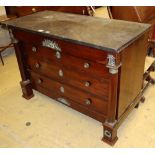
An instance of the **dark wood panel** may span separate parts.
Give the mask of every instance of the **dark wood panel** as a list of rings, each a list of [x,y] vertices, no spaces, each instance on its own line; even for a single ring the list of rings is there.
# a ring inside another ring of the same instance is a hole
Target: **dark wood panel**
[[[49,10],[62,12],[71,13],[79,14],[84,15],[89,15],[88,11],[86,6],[49,6],[48,9]]]
[[[26,16],[27,15],[41,11],[46,10],[56,11],[61,12],[72,13],[84,15],[88,15],[88,12],[87,7],[83,6],[17,6],[19,7],[15,6],[6,6],[5,9],[6,7],[6,11],[7,15],[16,15],[18,17]]]
[[[39,35],[37,35],[33,33],[23,31],[15,29],[14,32],[13,32],[16,39],[21,41],[25,44],[30,44],[32,46],[33,43],[33,46],[39,47],[38,51],[39,50],[43,50],[41,48],[43,40],[46,39],[48,39],[56,42],[59,46],[63,52],[69,54],[78,58],[82,58],[96,62],[102,64],[106,64],[107,62],[107,54],[112,54],[110,53],[112,52],[108,52],[101,50],[100,50],[86,46],[75,44],[74,44],[70,42],[59,40],[52,37],[47,37]],[[115,57],[117,54],[112,53]],[[31,48],[29,47],[28,47],[29,49]],[[47,49],[48,51],[48,48]]]

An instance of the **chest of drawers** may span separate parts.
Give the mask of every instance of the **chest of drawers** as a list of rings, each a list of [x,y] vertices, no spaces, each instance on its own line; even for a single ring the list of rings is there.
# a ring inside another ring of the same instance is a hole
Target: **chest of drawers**
[[[142,94],[141,90],[143,83],[143,79],[144,65],[146,53],[148,30],[150,26],[146,24],[143,24],[113,20],[61,13],[50,11],[44,11],[28,16],[27,16],[3,23],[3,24],[7,25],[11,32],[15,43],[15,49],[22,80],[21,85],[24,98],[29,99],[34,96],[33,89],[34,89],[70,107],[91,117],[103,123],[104,128],[103,141],[104,141],[112,145],[117,141],[117,129],[129,113],[139,102],[143,94]]]

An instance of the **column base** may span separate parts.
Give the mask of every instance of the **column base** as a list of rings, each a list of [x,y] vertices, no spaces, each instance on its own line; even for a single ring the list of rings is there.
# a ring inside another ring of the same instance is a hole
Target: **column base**
[[[23,93],[22,97],[28,100],[32,98],[34,96],[32,88],[30,81],[31,80],[27,80],[25,81],[21,81],[20,84],[22,89],[22,93]]]
[[[117,129],[115,125],[115,122],[114,124],[106,122],[103,124],[103,126],[104,128],[102,141],[103,141],[112,146],[115,144],[118,139],[117,134]]]

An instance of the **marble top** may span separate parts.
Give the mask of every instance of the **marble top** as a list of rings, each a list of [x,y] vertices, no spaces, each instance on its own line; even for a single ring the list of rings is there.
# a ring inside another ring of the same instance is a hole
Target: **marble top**
[[[110,51],[115,52],[120,52],[124,48],[129,45],[143,34],[148,30],[150,26],[149,24],[145,24],[118,20],[93,17],[81,15],[51,11],[44,11],[22,17],[1,23],[6,25],[11,28],[11,27],[28,31],[46,36],[50,36],[59,39],[68,41],[82,45],[93,47],[98,49]]]

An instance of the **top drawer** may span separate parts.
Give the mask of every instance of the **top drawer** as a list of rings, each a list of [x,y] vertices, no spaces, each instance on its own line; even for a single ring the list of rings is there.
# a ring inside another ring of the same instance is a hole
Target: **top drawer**
[[[18,30],[14,30],[13,32],[16,39],[25,43],[32,44],[35,46],[42,46],[46,47],[45,48],[49,48],[50,45],[50,50],[57,51],[57,50],[61,50],[61,52],[63,52],[73,56],[86,59],[97,62],[97,63],[106,64],[108,60],[107,59],[107,52],[105,51],[100,50],[81,45],[71,43],[67,41],[63,41],[58,39],[45,37],[38,34],[30,33]],[[47,47],[44,46],[48,46],[49,47]]]

